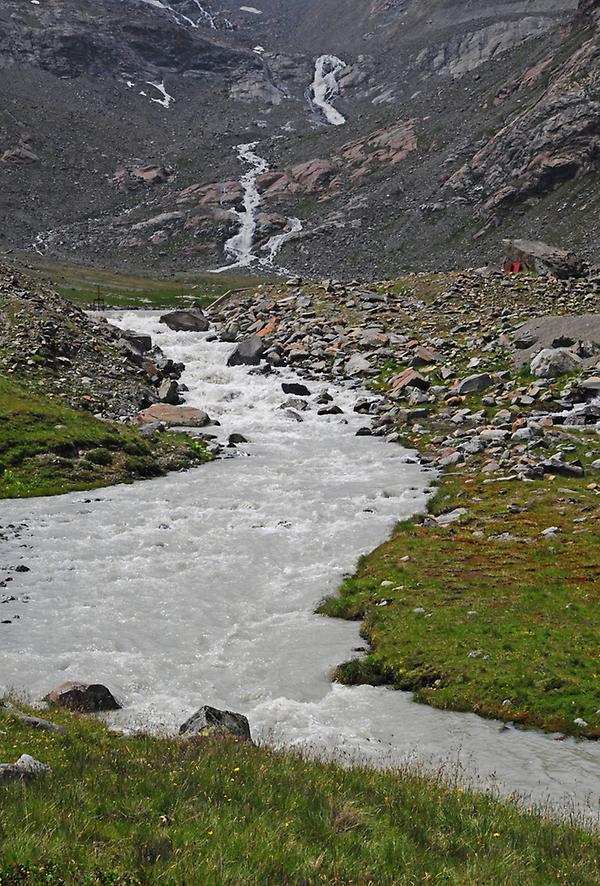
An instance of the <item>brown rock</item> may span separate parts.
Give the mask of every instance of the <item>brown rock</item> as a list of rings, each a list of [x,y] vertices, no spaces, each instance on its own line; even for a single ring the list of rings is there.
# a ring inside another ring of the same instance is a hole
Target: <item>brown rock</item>
[[[158,421],[163,423],[168,427],[204,427],[210,423],[210,419],[206,412],[197,408],[178,406],[162,403],[156,403],[138,413],[137,421],[141,424],[146,424]]]
[[[54,689],[43,699],[49,704],[66,708],[70,710],[84,712],[108,711],[121,709],[121,705],[116,701],[108,688],[101,684],[92,684],[73,681],[67,681]]]

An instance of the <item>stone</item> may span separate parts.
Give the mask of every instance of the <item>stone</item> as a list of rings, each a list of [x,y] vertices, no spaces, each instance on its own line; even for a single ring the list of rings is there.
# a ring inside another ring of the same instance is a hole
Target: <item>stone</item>
[[[168,427],[192,427],[201,428],[211,423],[211,420],[205,411],[192,407],[178,406],[162,403],[156,403],[138,413],[137,422],[143,425],[150,423],[159,422]]]
[[[208,706],[203,706],[180,726],[179,734],[187,738],[199,735],[204,735],[214,732],[222,734],[227,734],[244,741],[251,741],[251,735],[248,720],[244,715],[228,711],[224,711]]]
[[[227,362],[227,366],[250,365],[255,366],[260,364],[265,349],[263,340],[256,336],[251,336],[241,341],[230,356]]]
[[[558,247],[551,246],[541,241],[517,240],[503,240],[506,262],[513,265],[518,263],[522,270],[542,275],[550,275],[562,279],[583,276],[585,269],[584,263],[572,252]]]
[[[545,348],[532,360],[530,365],[531,371],[537,378],[555,378],[575,370],[581,366],[581,359],[572,351],[566,348]]]
[[[87,712],[108,711],[118,710],[122,707],[116,700],[108,688],[101,684],[97,684],[69,681],[58,686],[45,696],[44,701],[51,705],[66,708],[73,711]]]
[[[240,444],[244,444],[250,442],[242,434],[238,433],[230,433],[228,440],[228,446],[232,447]]]
[[[281,386],[284,393],[300,397],[311,396],[311,392],[305,385],[298,383],[291,383],[283,382]]]
[[[27,754],[23,754],[14,764],[0,764],[0,783],[4,781],[17,780],[29,781],[42,776],[51,771],[50,767]]]
[[[121,338],[126,340],[132,344],[140,353],[146,353],[152,349],[152,340],[151,336],[131,330],[119,330],[119,334]]]
[[[326,406],[318,410],[317,414],[320,416],[334,415],[338,415],[343,414],[343,410],[335,404],[330,406]]]
[[[160,317],[160,323],[167,325],[171,330],[180,332],[184,331],[197,332],[205,332],[209,330],[210,325],[200,308],[192,308],[188,310],[178,310],[165,314]]]
[[[355,354],[350,358],[346,364],[346,371],[349,375],[353,375],[368,371],[372,368],[370,362],[364,357],[358,354]]]
[[[178,405],[181,399],[179,395],[179,388],[177,382],[169,379],[165,379],[161,383],[158,389],[158,397],[161,402],[173,405]]]
[[[492,386],[493,382],[491,376],[487,373],[482,373],[469,376],[459,382],[457,386],[452,390],[456,395],[461,396],[472,393],[480,393]]]

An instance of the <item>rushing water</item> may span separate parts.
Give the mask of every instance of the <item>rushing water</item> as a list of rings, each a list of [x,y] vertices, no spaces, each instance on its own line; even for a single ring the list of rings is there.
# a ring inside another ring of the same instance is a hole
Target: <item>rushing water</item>
[[[461,767],[463,776],[508,793],[519,790],[530,800],[572,801],[579,811],[596,809],[600,790],[600,744],[561,742],[535,732],[501,731],[501,725],[470,715],[442,712],[414,703],[409,694],[373,687],[346,688],[329,683],[330,667],[350,657],[360,642],[357,624],[317,617],[312,613],[321,596],[336,590],[344,572],[354,568],[358,555],[385,539],[396,520],[424,507],[428,477],[405,450],[373,438],[353,436],[364,420],[351,413],[358,392],[329,386],[345,416],[318,417],[313,406],[300,424],[278,407],[286,400],[280,381],[294,378],[290,371],[268,377],[224,365],[232,346],[208,342],[206,334],[174,333],[157,323],[157,314],[132,312],[116,316],[114,322],[152,334],[169,356],[186,363],[187,404],[205,407],[222,425],[215,429],[224,441],[234,431],[249,438],[239,456],[154,481],[53,498],[3,502],[2,524],[26,522],[28,530],[5,545],[0,565],[28,565],[30,572],[14,574],[9,593],[18,599],[2,606],[3,617],[20,615],[12,624],[0,624],[0,689],[15,688],[39,699],[51,686],[68,679],[91,679],[108,684],[125,706],[110,719],[118,727],[144,726],[171,731],[203,703],[246,712],[256,738],[386,766],[415,760]],[[328,386],[310,382],[315,394]]]
[[[322,55],[316,60],[314,78],[310,88],[311,99],[314,105],[321,110],[329,124],[336,126],[344,125],[346,121],[345,117],[333,106],[332,101],[339,94],[340,88],[336,77],[346,66],[345,62],[333,55]]]

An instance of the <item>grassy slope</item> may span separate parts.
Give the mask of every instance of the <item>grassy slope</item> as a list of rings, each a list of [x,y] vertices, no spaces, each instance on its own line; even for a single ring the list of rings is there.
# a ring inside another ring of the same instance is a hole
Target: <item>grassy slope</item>
[[[207,452],[202,443],[172,433],[158,434],[146,439],[134,428],[98,420],[87,413],[70,408],[49,397],[42,397],[5,378],[0,376],[0,498],[6,498],[56,494],[74,490],[81,490],[163,474],[168,464],[171,468],[184,467],[207,460]]]
[[[260,282],[259,278],[233,274],[187,273],[178,273],[165,278],[118,272],[110,270],[65,264],[32,256],[28,254],[26,258],[28,275],[32,278],[47,282],[63,296],[82,306],[89,306],[100,296],[109,306],[151,308],[179,306],[195,301],[208,305],[229,290],[250,287]]]
[[[572,884],[593,886],[600,878],[597,837],[574,828],[549,822],[537,814],[526,815],[510,804],[449,786],[442,781],[404,772],[387,773],[308,762],[301,757],[216,738],[185,742],[141,736],[128,738],[108,732],[101,724],[72,714],[51,715],[67,727],[67,734],[34,732],[5,714],[0,720],[0,760],[13,760],[24,751],[52,766],[52,774],[33,784],[0,784],[0,883],[88,884],[92,883],[245,884],[420,884]]]
[[[319,610],[325,614],[352,619],[365,618],[363,632],[374,648],[365,659],[348,662],[337,670],[337,678],[346,683],[391,683],[399,688],[416,690],[418,698],[438,707],[465,710],[571,734],[600,737],[600,665],[597,627],[600,622],[600,521],[597,492],[588,479],[499,484],[447,475],[431,508],[438,513],[463,505],[470,512],[451,527],[424,526],[413,520],[401,524],[391,540],[363,559],[355,576],[344,583],[339,596],[326,600]],[[550,540],[540,534],[553,525],[562,531]],[[491,538],[509,532],[517,541],[501,541]],[[582,717],[587,727],[573,722]],[[385,598],[391,605],[377,606]]]

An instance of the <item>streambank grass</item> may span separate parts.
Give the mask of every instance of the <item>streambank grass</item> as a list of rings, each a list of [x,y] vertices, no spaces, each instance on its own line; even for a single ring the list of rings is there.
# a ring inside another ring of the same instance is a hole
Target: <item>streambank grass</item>
[[[587,479],[557,479],[531,483],[491,483],[450,474],[445,476],[430,509],[435,515],[462,506],[468,514],[446,528],[411,520],[398,526],[392,539],[361,560],[356,574],[344,583],[338,595],[323,602],[319,611],[330,616],[363,620],[362,633],[373,649],[366,657],[348,662],[337,668],[336,679],[347,684],[387,684],[416,693],[417,699],[440,708],[469,711],[551,731],[600,739],[600,516],[598,488]],[[558,531],[546,538],[542,533],[553,526]]]
[[[0,760],[11,760],[26,752],[52,767],[52,773],[35,782],[0,784],[0,884],[11,884],[261,884],[444,884],[596,884],[599,880],[598,837],[571,824],[551,822],[538,812],[525,813],[510,803],[453,786],[440,777],[426,777],[406,771],[384,772],[312,762],[301,756],[214,737],[185,741],[110,733],[99,721],[61,712],[48,715],[67,729],[64,734],[33,731],[6,712],[0,718]]]
[[[155,434],[145,439],[135,428],[99,420],[88,413],[70,408],[55,398],[41,396],[0,375],[0,498],[11,498],[58,494],[70,491],[82,490],[161,475],[168,470],[183,468],[209,460],[209,454],[204,444],[174,433]]]

